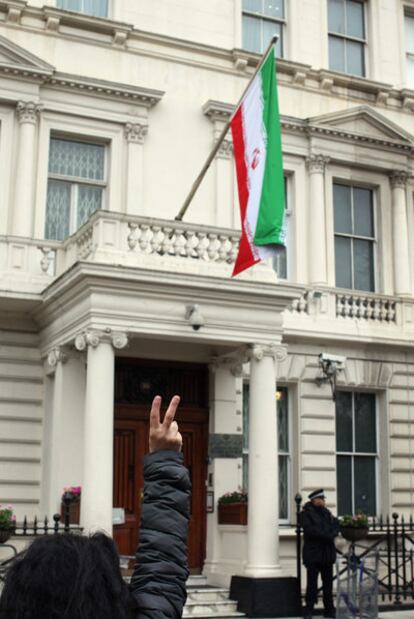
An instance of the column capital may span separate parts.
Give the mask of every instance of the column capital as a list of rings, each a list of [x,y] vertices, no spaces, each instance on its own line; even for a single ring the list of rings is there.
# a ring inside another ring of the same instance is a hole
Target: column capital
[[[68,359],[69,356],[67,348],[63,346],[56,346],[48,352],[47,359],[50,366],[54,368],[60,363],[65,363]]]
[[[253,359],[257,361],[261,361],[264,357],[272,357],[275,361],[280,362],[285,360],[287,356],[287,349],[285,346],[270,344],[253,344],[248,347],[247,352],[249,360]]]
[[[146,136],[148,132],[148,124],[144,123],[136,122],[138,123],[126,123],[124,131],[126,139],[127,139],[128,143],[134,143],[143,144]]]
[[[405,189],[406,187],[408,177],[408,173],[406,171],[402,170],[395,170],[389,175],[391,187],[392,189],[397,188],[401,188]]]
[[[40,113],[41,107],[40,105],[34,102],[18,101],[16,108],[17,116],[20,124],[27,123],[36,125]]]
[[[248,362],[248,358],[245,350],[238,352],[233,356],[223,356],[225,357],[216,356],[212,357],[209,366],[212,372],[215,373],[218,368],[223,368],[228,369],[233,376],[237,378],[243,376],[243,364]]]
[[[75,347],[78,351],[85,351],[90,345],[92,348],[96,348],[102,343],[109,343],[116,349],[121,349],[127,346],[128,342],[128,335],[124,332],[114,332],[109,328],[104,331],[94,330],[89,330],[76,336],[74,343]]]
[[[330,157],[326,156],[322,154],[312,154],[306,158],[306,162],[310,174],[316,173],[323,174],[326,166],[330,162]]]

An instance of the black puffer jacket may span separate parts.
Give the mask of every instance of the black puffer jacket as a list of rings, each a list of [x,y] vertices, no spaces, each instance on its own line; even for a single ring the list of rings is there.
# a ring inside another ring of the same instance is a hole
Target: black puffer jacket
[[[339,534],[339,525],[338,521],[327,508],[321,507],[315,507],[310,501],[304,505],[301,515],[301,524],[303,528],[304,535],[303,560],[305,566],[312,564],[328,565],[334,563],[336,559],[336,549],[334,543],[334,538]]]
[[[162,451],[144,456],[144,498],[141,515],[140,541],[136,557],[136,566],[131,581],[130,589],[136,606],[134,619],[180,619],[186,598],[185,582],[188,576],[187,559],[187,542],[189,515],[190,482],[188,472],[183,463],[183,454],[172,451]]]

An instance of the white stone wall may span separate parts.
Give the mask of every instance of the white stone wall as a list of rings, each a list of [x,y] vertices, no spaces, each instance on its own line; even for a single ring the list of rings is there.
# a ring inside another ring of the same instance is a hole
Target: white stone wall
[[[42,446],[43,390],[43,372],[38,345],[38,337],[35,333],[19,330],[0,328],[0,335],[0,503],[12,505],[19,520],[26,514],[29,518],[38,513],[40,494]]]

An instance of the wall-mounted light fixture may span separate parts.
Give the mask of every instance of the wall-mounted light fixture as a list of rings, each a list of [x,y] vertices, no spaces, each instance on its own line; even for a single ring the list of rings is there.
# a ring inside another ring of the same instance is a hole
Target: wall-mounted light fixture
[[[186,305],[186,311],[185,318],[187,319],[193,330],[198,331],[205,324],[205,320],[201,312],[198,304],[191,305]]]
[[[319,360],[319,366],[321,371],[320,375],[316,377],[315,381],[318,386],[320,386],[328,381],[331,386],[333,402],[336,398],[336,389],[337,375],[339,372],[344,370],[346,359],[346,357],[327,353],[321,353],[318,358]]]

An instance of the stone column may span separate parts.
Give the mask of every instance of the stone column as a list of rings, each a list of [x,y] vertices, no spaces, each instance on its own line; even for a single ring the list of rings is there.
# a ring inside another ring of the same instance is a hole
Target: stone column
[[[221,435],[233,435],[233,439],[242,441],[242,412],[241,407],[237,407],[236,396],[236,387],[237,377],[241,376],[242,366],[229,358],[214,358],[210,365],[210,424],[209,431],[211,440],[217,439]],[[208,471],[208,490],[214,490],[214,496],[216,501],[223,493],[237,490],[241,483],[241,467],[242,461],[240,452],[240,458],[211,455]],[[221,573],[230,567],[229,562],[223,565],[222,538],[219,528],[216,503],[215,512],[207,515],[207,546],[203,574],[214,577],[215,573]],[[233,570],[238,566],[234,565]]]
[[[329,158],[319,154],[313,154],[306,159],[310,177],[309,219],[309,236],[308,240],[309,254],[309,283],[313,285],[327,284],[327,263],[325,201],[325,186],[324,173],[326,164],[329,162]]]
[[[253,345],[249,350],[250,362],[249,446],[249,488],[248,521],[247,564],[245,571],[246,576],[257,577],[276,577],[281,575],[279,560],[279,505],[278,450],[275,358],[283,359],[286,354],[285,349],[272,346]]]
[[[406,191],[407,175],[405,171],[394,171],[390,177],[392,197],[393,248],[394,288],[395,295],[410,295],[411,291],[410,278],[409,249]]]
[[[48,364],[54,374],[53,397],[53,402],[46,422],[48,426],[43,463],[45,475],[49,480],[49,488],[45,503],[46,514],[50,517],[55,513],[60,511],[60,501],[64,487],[83,485],[83,424],[85,389],[85,363],[82,357],[65,347],[56,347],[48,353]]]
[[[15,184],[14,203],[12,223],[12,231],[13,235],[31,237],[33,234],[34,208],[34,185],[36,166],[35,148],[36,128],[40,109],[39,105],[33,102],[25,102],[21,101],[17,103],[16,111],[20,126],[19,131],[15,177]]]
[[[134,215],[145,215],[143,187],[143,180],[144,176],[143,169],[143,144],[148,131],[148,124],[141,122],[135,123],[127,123],[125,127],[125,135],[128,143],[127,152],[127,174],[126,213]]]
[[[114,348],[119,349],[124,348],[127,343],[127,336],[123,333],[113,333],[109,328],[106,332],[96,331],[89,331],[76,337],[75,346],[80,351],[87,350],[87,369],[84,420],[84,478],[82,491],[81,512],[81,524],[87,531],[96,530],[102,530],[111,535],[112,531],[113,483],[114,388]]]

